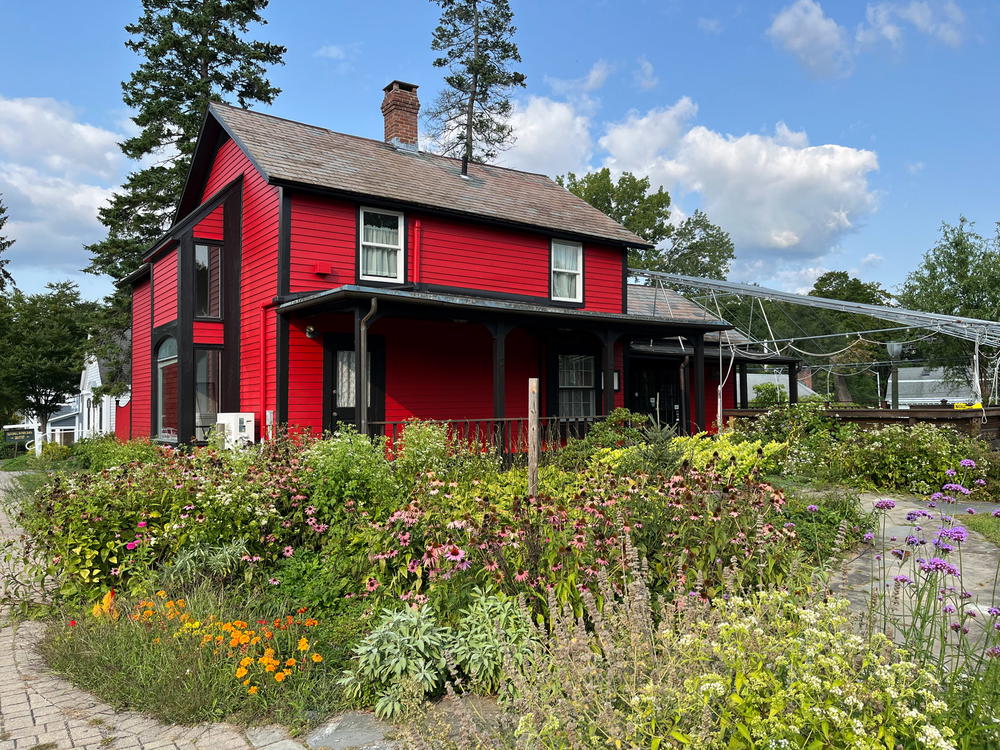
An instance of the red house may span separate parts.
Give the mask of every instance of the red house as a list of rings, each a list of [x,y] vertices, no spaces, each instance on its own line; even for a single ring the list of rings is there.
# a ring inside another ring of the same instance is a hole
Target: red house
[[[203,440],[220,412],[252,412],[258,426],[287,423],[320,431],[348,421],[369,432],[391,432],[406,418],[464,421],[464,425],[511,425],[527,416],[527,379],[541,378],[541,409],[553,425],[592,420],[619,406],[651,412],[697,431],[714,419],[719,361],[705,363],[706,335],[732,328],[699,308],[671,311],[649,306],[649,289],[628,284],[627,248],[648,243],[542,175],[474,163],[463,176],[460,161],[418,150],[416,86],[394,80],[384,91],[385,141],[371,140],[219,104],[209,108],[173,226],[146,254],[145,265],[127,279],[133,295],[131,435],[170,441]],[[725,406],[735,406],[734,378],[728,379]]]

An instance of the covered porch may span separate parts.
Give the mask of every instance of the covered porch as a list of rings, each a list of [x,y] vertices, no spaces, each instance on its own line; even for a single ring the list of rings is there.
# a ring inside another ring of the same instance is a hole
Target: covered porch
[[[291,299],[278,307],[278,422],[325,432],[347,422],[367,433],[398,437],[408,419],[440,421],[463,440],[515,450],[527,440],[528,378],[539,378],[542,436],[556,442],[583,433],[619,405],[648,412],[629,395],[630,369],[636,362],[631,346],[633,339],[680,337],[690,346],[690,376],[685,385],[685,396],[691,400],[690,419],[693,427],[707,427],[705,335],[730,327],[724,321],[694,322],[622,313],[606,313],[532,302],[352,285]]]

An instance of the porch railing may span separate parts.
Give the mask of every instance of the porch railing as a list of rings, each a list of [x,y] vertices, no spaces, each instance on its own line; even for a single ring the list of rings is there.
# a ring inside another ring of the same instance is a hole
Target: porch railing
[[[451,448],[478,452],[497,452],[508,455],[528,452],[529,421],[526,417],[494,419],[419,420],[424,424],[437,424],[445,427]],[[587,435],[594,424],[605,419],[604,415],[587,417],[548,417],[539,419],[539,435],[542,452],[562,448],[570,438],[582,439]],[[399,421],[378,421],[369,423],[371,435],[387,437],[387,448],[390,458],[395,458],[405,441],[405,430],[413,420]]]

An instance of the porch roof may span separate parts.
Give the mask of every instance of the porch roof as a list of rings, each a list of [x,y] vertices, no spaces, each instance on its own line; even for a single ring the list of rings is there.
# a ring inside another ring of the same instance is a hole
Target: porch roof
[[[680,342],[660,341],[650,344],[631,342],[630,351],[636,354],[646,354],[673,357],[681,357],[694,354],[690,346],[686,347]],[[801,361],[796,358],[760,352],[744,353],[737,350],[734,358],[736,362],[752,364],[796,364]],[[705,351],[706,360],[719,359],[719,344],[706,342]],[[722,354],[723,358],[728,360],[729,352],[724,349]]]
[[[543,318],[556,322],[575,323],[605,327],[616,327],[638,332],[649,332],[658,336],[668,335],[667,330],[679,333],[729,330],[733,327],[724,320],[704,320],[676,319],[663,316],[600,312],[576,309],[523,301],[377,287],[346,285],[334,289],[306,294],[283,302],[277,307],[281,313],[314,313],[348,307],[355,303],[373,298],[391,305],[392,310],[420,307],[444,313],[448,311],[465,315],[472,313],[479,317],[505,316]]]

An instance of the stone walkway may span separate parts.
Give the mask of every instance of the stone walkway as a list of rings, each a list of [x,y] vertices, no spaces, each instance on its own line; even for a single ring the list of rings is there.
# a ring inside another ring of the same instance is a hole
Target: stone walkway
[[[335,717],[306,737],[304,742],[292,740],[282,728],[267,727],[244,730],[228,724],[203,724],[195,726],[168,726],[140,713],[116,710],[49,671],[36,649],[45,627],[43,623],[31,621],[11,622],[8,610],[0,605],[0,750],[298,750],[327,748],[331,750],[391,750],[392,744],[384,740],[387,727],[364,713],[350,713]],[[0,501],[0,539],[12,539],[17,533]],[[0,471],[0,494],[10,486],[11,476]]]

